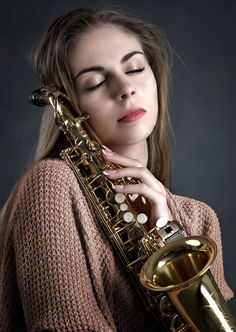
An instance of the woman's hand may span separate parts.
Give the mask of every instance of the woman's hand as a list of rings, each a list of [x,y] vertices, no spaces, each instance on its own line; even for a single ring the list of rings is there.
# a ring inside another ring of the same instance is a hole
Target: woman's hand
[[[128,158],[120,155],[116,153],[105,147],[104,147],[103,151],[103,155],[105,159],[111,162],[122,166],[122,168],[115,170],[107,170],[103,173],[111,180],[116,180],[125,177],[131,177],[139,180],[140,183],[120,185],[114,185],[115,192],[121,192],[127,194],[136,194],[144,196],[147,199],[150,206],[149,217],[148,228],[153,228],[157,220],[161,217],[167,217],[172,220],[171,214],[167,205],[166,192],[165,188],[160,181],[155,178],[148,169],[144,167],[139,160]]]

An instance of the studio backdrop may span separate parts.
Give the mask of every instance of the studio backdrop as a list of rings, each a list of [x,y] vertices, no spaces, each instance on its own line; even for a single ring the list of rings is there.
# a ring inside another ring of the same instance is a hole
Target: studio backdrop
[[[98,1],[59,0],[15,1],[1,2],[0,9],[1,40],[0,65],[1,80],[0,99],[1,110],[0,133],[1,150],[0,177],[0,201],[1,207],[16,182],[30,163],[38,132],[42,110],[27,103],[28,94],[39,85],[33,72],[30,59],[31,49],[37,42],[44,31],[55,17],[78,6],[99,5],[110,5],[121,7],[132,15],[136,15],[156,24],[166,33],[174,51],[173,76],[170,100],[170,112],[173,131],[172,142],[173,158],[172,191],[179,194],[189,196],[207,203],[216,211],[221,223],[226,280],[236,293],[236,272],[235,249],[236,219],[235,215],[236,197],[235,193],[236,177],[235,173],[236,165],[235,141],[236,123],[235,95],[236,61],[236,1],[232,0],[156,0],[139,2],[130,0],[104,2]],[[236,317],[236,299],[230,300],[230,307]]]

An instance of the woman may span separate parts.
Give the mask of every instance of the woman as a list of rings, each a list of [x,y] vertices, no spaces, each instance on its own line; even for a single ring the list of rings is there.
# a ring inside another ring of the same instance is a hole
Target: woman
[[[35,56],[36,70],[42,85],[55,84],[70,97],[75,111],[79,108],[90,115],[90,123],[104,145],[103,155],[107,160],[122,165],[121,169],[104,173],[109,179],[114,180],[124,176],[140,179],[139,183],[115,187],[115,191],[130,194],[134,204],[140,205],[138,193],[147,198],[150,203],[148,229],[154,227],[156,221],[162,217],[178,220],[187,234],[204,234],[215,240],[218,247],[218,255],[212,267],[213,274],[225,298],[229,300],[233,295],[224,278],[221,241],[219,223],[213,210],[205,204],[188,198],[172,195],[168,190],[170,174],[170,155],[168,147],[168,120],[167,105],[168,83],[171,60],[171,53],[168,44],[159,31],[151,25],[117,12],[87,9],[77,9],[57,19],[42,38]],[[140,331],[155,329],[155,324],[147,313],[127,275],[93,213],[72,171],[59,157],[59,153],[66,144],[64,137],[54,123],[52,110],[48,108],[44,116],[34,165],[28,170],[17,186],[3,213],[1,232],[2,241],[0,310],[2,314],[0,327],[2,331]]]

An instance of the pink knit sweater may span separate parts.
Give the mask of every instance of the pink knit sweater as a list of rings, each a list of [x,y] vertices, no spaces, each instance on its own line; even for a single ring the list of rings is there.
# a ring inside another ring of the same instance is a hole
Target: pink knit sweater
[[[114,253],[112,248],[98,222],[94,219],[84,196],[72,171],[62,160],[44,160],[36,164],[28,171],[19,184],[5,239],[5,245],[0,267],[0,332],[43,331],[69,332],[74,331],[95,332],[106,331],[152,331],[151,327],[147,329],[147,321],[151,324],[151,320],[145,310],[119,260]],[[168,193],[168,204],[173,217],[181,222],[187,234],[204,234],[215,240],[218,247],[218,254],[212,269],[213,274],[225,298],[229,299],[234,295],[224,280],[221,238],[219,224],[216,216],[212,209],[205,204],[195,200]]]

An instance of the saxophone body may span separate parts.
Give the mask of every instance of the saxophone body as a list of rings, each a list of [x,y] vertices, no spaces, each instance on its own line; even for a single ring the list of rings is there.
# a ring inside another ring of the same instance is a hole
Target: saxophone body
[[[148,311],[154,316],[161,331],[174,331],[178,332],[191,331],[211,332],[220,331],[225,332],[236,331],[236,324],[213,278],[209,269],[216,256],[216,244],[211,240],[202,236],[184,237],[182,228],[176,221],[169,221],[162,225],[158,225],[148,232],[144,225],[147,219],[146,215],[135,210],[128,196],[114,191],[112,182],[103,174],[104,170],[113,169],[119,167],[106,161],[102,155],[102,146],[92,129],[87,122],[88,116],[75,114],[68,97],[53,86],[47,86],[32,92],[31,102],[39,106],[50,104],[53,108],[56,123],[66,136],[69,146],[61,152],[61,157],[72,169],[81,187],[92,206],[100,223],[129,274]],[[120,184],[135,181],[134,179],[119,179],[115,184]]]

